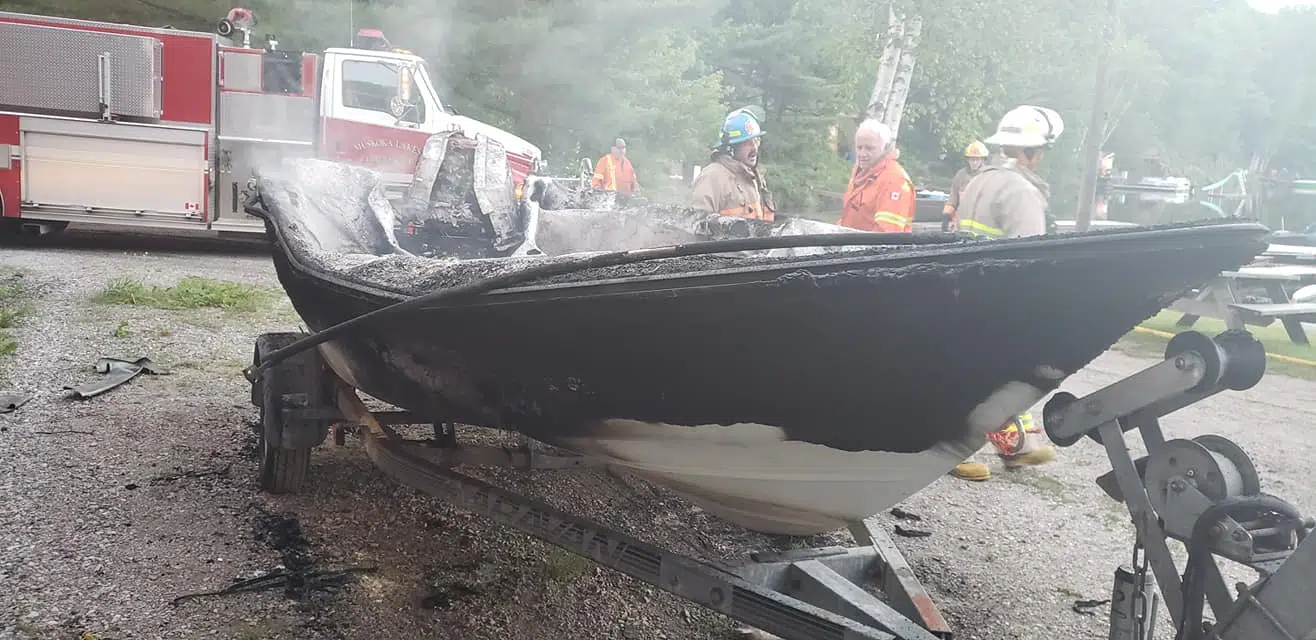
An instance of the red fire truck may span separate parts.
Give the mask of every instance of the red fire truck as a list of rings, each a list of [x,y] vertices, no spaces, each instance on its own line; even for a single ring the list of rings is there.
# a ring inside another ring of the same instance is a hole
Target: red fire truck
[[[263,232],[263,222],[241,211],[241,195],[258,166],[283,156],[312,156],[367,166],[380,172],[390,186],[408,184],[425,141],[435,133],[456,129],[471,137],[484,136],[504,146],[517,184],[541,168],[542,154],[536,146],[508,132],[456,114],[442,102],[423,59],[391,45],[378,30],[363,29],[349,48],[330,48],[319,54],[280,50],[271,37],[261,49],[251,47],[253,16],[247,9],[235,9],[209,33],[0,12],[0,222],[10,228],[41,232],[61,229],[71,223],[200,230],[214,233]]]

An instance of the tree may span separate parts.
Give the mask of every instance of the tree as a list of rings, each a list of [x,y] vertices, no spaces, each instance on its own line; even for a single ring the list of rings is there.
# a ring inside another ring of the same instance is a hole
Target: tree
[[[761,161],[779,209],[786,211],[810,211],[820,204],[819,189],[844,187],[848,171],[843,160],[830,150],[830,129],[843,117],[857,113],[853,104],[854,88],[864,81],[873,56],[871,3],[857,0],[731,0],[705,41],[705,57],[722,72],[731,105],[761,104],[767,116]],[[716,123],[708,129],[716,132]]]

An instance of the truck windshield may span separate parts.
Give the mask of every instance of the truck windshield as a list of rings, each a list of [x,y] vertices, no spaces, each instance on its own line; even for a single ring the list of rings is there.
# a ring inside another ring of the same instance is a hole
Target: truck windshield
[[[343,62],[343,106],[387,113],[404,121],[419,124],[426,122],[426,104],[419,92],[425,90],[416,86],[415,74],[421,72],[418,68],[386,60],[348,60]]]

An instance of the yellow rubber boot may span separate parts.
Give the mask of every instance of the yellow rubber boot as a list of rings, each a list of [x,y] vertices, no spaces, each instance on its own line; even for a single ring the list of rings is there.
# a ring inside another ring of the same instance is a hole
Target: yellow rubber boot
[[[987,465],[981,463],[971,462],[961,462],[949,473],[953,476],[962,479],[972,481],[984,481],[990,478],[991,474]]]
[[[1056,451],[1054,445],[1048,445],[1030,452],[1013,456],[1002,456],[1005,467],[1012,470],[1027,466],[1031,466],[1042,465],[1055,459],[1056,455]]]

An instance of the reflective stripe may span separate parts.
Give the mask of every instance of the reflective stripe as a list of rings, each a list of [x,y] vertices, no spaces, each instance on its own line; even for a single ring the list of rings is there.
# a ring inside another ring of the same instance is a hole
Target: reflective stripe
[[[987,433],[987,438],[996,448],[1001,455],[1009,456],[1017,455],[1024,444],[1027,433],[1038,433],[1042,431],[1036,427],[1032,413],[1025,412],[1010,418],[999,430]]]
[[[898,214],[886,211],[879,211],[874,214],[873,221],[877,224],[883,224],[894,225],[902,229],[909,227],[910,221],[904,217]]]
[[[616,176],[616,167],[612,155],[610,154],[604,156],[596,166],[593,178],[593,187],[604,190],[613,191],[617,191]],[[607,166],[610,170],[605,174],[604,171],[605,161]]]
[[[1006,235],[1003,230],[984,224],[976,220],[965,219],[959,221],[959,226],[960,230],[969,232],[977,236],[1000,237]]]
[[[1024,412],[1013,417],[999,430],[1003,432],[1029,431],[1035,429],[1035,423],[1032,414],[1028,412]]]
[[[774,215],[771,211],[761,210],[752,205],[745,206],[728,208],[718,212],[722,215],[736,216],[751,219],[770,221],[774,221]]]

